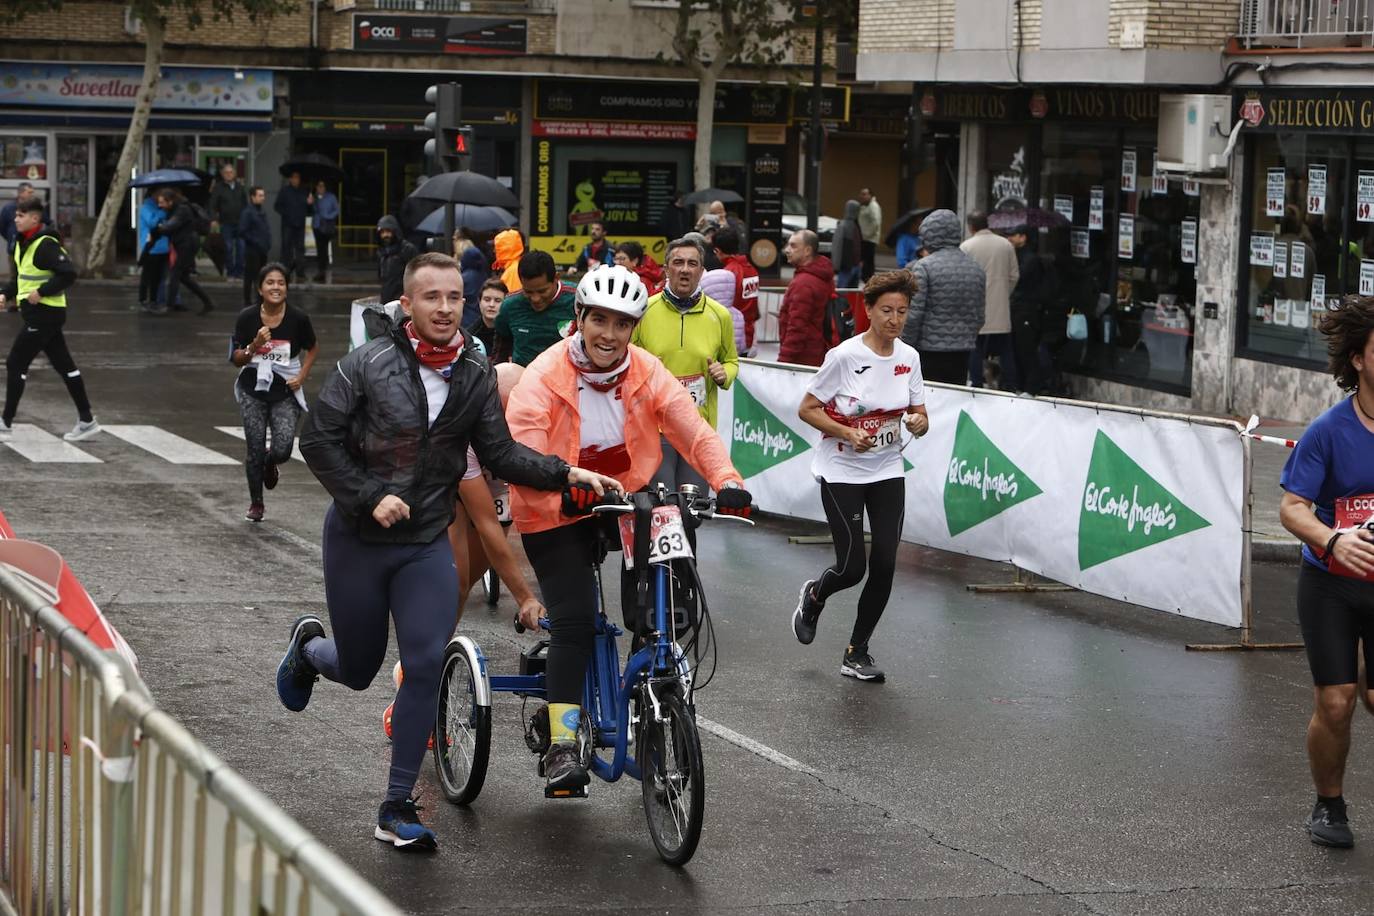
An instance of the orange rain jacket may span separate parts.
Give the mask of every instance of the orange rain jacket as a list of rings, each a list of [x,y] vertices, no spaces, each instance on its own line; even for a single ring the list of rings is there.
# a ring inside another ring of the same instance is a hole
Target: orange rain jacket
[[[519,231],[514,229],[508,229],[497,234],[493,241],[494,257],[493,270],[499,272],[499,276],[506,285],[508,296],[521,291],[522,285],[518,272],[518,263],[525,250]]]
[[[685,387],[649,352],[630,344],[631,361],[620,390],[626,410],[625,443],[632,467],[619,481],[629,493],[647,485],[663,460],[659,430],[717,492],[730,480],[743,483],[715,430],[702,419]],[[577,466],[581,442],[577,372],[566,352],[571,340],[565,339],[549,347],[527,366],[509,399],[507,419],[513,438],[537,451],[561,457]],[[513,519],[520,533],[530,534],[553,529],[582,520],[561,513],[561,493],[511,486]]]

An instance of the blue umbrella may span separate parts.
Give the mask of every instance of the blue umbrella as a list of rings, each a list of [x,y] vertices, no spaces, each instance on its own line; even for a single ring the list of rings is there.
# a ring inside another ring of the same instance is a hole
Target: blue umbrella
[[[209,175],[198,170],[182,169],[156,169],[139,175],[130,182],[130,187],[187,186],[195,186],[200,185],[209,180]]]
[[[503,207],[462,204],[454,204],[453,228],[456,229],[464,227],[483,232],[508,228],[517,224],[517,218]],[[442,234],[444,230],[444,207],[440,206],[418,223],[415,231],[432,234]]]

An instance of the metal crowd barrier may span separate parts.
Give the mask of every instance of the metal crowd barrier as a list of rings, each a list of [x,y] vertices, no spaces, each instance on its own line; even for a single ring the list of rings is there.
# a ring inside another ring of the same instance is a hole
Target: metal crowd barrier
[[[271,914],[400,914],[399,910],[341,860],[153,703],[139,677],[123,659],[101,650],[19,579],[0,567],[0,732],[4,741],[0,793],[0,913],[19,914]]]

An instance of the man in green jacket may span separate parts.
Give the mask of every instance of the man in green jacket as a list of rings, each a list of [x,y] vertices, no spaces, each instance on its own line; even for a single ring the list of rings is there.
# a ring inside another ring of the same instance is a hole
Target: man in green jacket
[[[666,258],[667,284],[663,291],[650,298],[644,316],[634,330],[631,342],[656,355],[689,391],[703,418],[714,427],[716,422],[718,389],[731,386],[739,369],[732,317],[724,306],[702,293],[701,285],[706,253],[698,241],[684,238],[669,243]],[[663,461],[652,482],[661,482],[672,491],[686,483],[697,485],[704,494],[709,488],[705,481],[666,439],[662,439]]]

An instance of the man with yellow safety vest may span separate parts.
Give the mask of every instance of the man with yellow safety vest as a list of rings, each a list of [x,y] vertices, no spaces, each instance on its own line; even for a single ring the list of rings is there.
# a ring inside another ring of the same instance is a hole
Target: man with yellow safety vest
[[[3,412],[0,416],[0,440],[12,436],[14,417],[25,386],[28,368],[39,353],[45,354],[53,368],[61,375],[78,410],[78,423],[63,437],[68,441],[81,441],[100,433],[100,427],[93,416],[81,374],[68,349],[62,330],[67,314],[66,290],[76,280],[76,269],[55,231],[43,226],[43,202],[35,195],[18,203],[15,216],[17,242],[14,252],[14,276],[0,295],[0,308],[21,313],[23,325],[8,355],[6,396]]]

